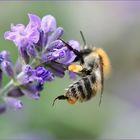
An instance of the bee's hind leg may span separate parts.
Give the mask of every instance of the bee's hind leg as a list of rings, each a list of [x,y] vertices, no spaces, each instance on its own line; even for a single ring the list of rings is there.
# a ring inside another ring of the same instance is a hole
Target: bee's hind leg
[[[54,106],[56,100],[64,100],[68,99],[68,97],[63,95],[59,95],[61,96],[56,97],[53,102],[52,106]]]

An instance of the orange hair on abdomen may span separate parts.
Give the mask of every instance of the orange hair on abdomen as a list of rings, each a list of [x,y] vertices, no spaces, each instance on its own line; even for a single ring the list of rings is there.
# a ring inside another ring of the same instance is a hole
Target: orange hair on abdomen
[[[103,65],[103,69],[104,77],[106,78],[110,75],[111,71],[111,65],[110,60],[106,52],[101,48],[96,48],[95,52],[102,58]]]

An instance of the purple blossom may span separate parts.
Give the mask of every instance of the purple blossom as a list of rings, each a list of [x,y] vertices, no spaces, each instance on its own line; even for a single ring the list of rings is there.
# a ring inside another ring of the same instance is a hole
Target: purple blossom
[[[36,72],[36,76],[42,78],[42,81],[50,81],[54,80],[54,76],[53,73],[52,73],[48,70],[43,67],[39,67],[34,71]]]
[[[40,94],[38,90],[37,90],[35,85],[29,84],[25,84],[27,85],[24,85],[20,88],[23,94],[32,99],[37,100],[40,98]]]
[[[0,60],[1,58],[0,63],[3,59],[4,60],[11,62],[11,60],[10,53],[5,50],[3,50],[0,54]]]
[[[22,108],[23,106],[22,102],[19,100],[15,98],[11,97],[5,97],[4,100],[6,104],[9,108],[12,108],[17,110]]]
[[[43,88],[45,82],[49,81],[49,82],[53,80],[54,80],[54,74],[48,70],[43,67],[38,67],[35,69],[34,69],[28,65],[24,68],[24,74],[25,72],[24,79],[21,80],[25,82],[21,82],[25,84],[32,83],[34,82],[34,86],[35,86],[37,91],[41,91]]]
[[[10,40],[14,42],[16,46],[20,47],[23,46],[27,46],[29,44],[37,43],[39,39],[39,31],[35,28],[28,28],[31,27],[27,25],[27,27],[25,27],[25,26],[21,24],[16,24],[18,25],[13,26],[15,25],[11,25],[11,31],[9,31],[4,34],[4,38],[8,40]]]
[[[5,74],[13,78],[15,77],[13,66],[13,64],[11,62],[7,61],[3,61],[1,64],[2,69]]]
[[[41,28],[44,33],[47,33],[52,32],[56,30],[56,21],[54,17],[50,15],[46,15],[48,16],[44,16],[42,19],[41,24]]]

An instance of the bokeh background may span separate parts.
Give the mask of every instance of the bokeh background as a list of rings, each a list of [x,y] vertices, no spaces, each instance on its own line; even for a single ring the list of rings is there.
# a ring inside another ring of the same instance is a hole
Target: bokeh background
[[[0,1],[0,50],[8,50],[11,52],[14,63],[17,57],[17,50],[13,43],[8,41],[4,40],[3,36],[4,32],[10,29],[10,23],[22,23],[27,24],[28,20],[27,13],[31,13],[36,14],[42,17],[47,14],[50,14],[56,17],[57,21],[57,25],[63,27],[65,31],[63,38],[66,40],[73,39],[77,40],[82,44],[82,42],[79,31],[82,30],[88,43],[89,44],[93,44],[98,47],[101,47],[106,50],[110,57],[112,65],[112,74],[110,78],[105,81],[105,85],[104,94],[101,107],[98,106],[99,96],[97,96],[89,102],[74,105],[70,105],[65,102],[57,102],[55,106],[52,109],[52,102],[55,97],[63,93],[65,88],[72,82],[67,76],[63,79],[57,79],[56,81],[46,84],[45,90],[42,92],[40,101],[32,101],[23,96],[24,108],[20,111],[11,111],[0,116],[0,139],[11,140],[39,140],[76,139],[111,139],[130,138],[128,139],[140,138],[140,2],[138,1],[91,1],[54,1],[50,2],[36,1]],[[5,78],[6,83],[9,79]]]

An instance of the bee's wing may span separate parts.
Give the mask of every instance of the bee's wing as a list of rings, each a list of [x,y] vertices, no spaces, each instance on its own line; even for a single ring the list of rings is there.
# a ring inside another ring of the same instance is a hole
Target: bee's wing
[[[103,66],[103,61],[101,56],[100,58],[100,66],[101,80],[101,92],[100,96],[99,107],[101,105],[102,97],[103,97],[104,83],[104,79]]]
[[[63,77],[64,75],[64,71],[68,69],[66,65],[63,64],[58,62],[53,61],[52,60],[51,65],[48,66],[48,68],[51,72],[52,70],[52,74],[53,72],[55,76],[59,77]]]

